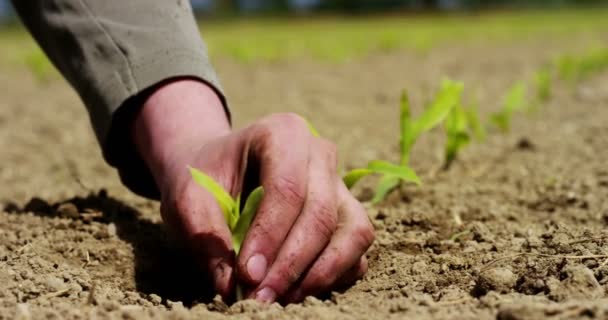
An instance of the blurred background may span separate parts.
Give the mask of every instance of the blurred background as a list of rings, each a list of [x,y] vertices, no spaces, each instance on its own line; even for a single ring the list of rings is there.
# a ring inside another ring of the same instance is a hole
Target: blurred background
[[[472,10],[506,8],[559,8],[581,6],[595,6],[608,4],[607,0],[191,0],[193,6],[199,14],[210,15],[249,14],[258,13],[286,14],[290,13],[309,14],[320,12],[338,12],[359,13],[401,10],[406,11],[441,10]],[[13,16],[13,12],[10,5],[10,0],[0,0],[0,20],[4,22],[11,21]]]

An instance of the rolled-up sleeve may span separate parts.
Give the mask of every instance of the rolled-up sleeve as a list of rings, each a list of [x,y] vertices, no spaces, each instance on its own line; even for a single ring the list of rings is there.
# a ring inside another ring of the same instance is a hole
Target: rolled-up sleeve
[[[87,109],[94,129],[106,160],[118,169],[124,183],[133,191],[147,197],[159,197],[149,173],[134,151],[124,125],[148,90],[165,80],[178,77],[190,77],[200,79],[213,87],[226,105],[223,93],[216,75],[209,62],[206,48],[202,40],[188,0],[13,0],[13,4],[25,25],[54,64],[78,93]]]

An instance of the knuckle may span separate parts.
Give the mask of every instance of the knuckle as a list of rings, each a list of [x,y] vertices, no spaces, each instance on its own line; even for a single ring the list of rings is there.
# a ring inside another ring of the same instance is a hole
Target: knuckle
[[[280,113],[274,114],[268,117],[264,122],[268,128],[271,128],[271,131],[284,132],[309,132],[308,126],[306,122],[302,117],[295,113],[288,112],[286,113]]]
[[[337,167],[338,157],[338,149],[336,144],[326,139],[322,138],[320,138],[319,140],[318,138],[319,147],[322,151],[325,158],[326,163],[331,165],[333,169],[334,168]]]
[[[247,130],[255,136],[254,142],[256,142],[264,144],[268,143],[273,140],[273,135],[274,131],[272,127],[268,121],[263,121],[256,123],[252,124]]]
[[[333,142],[324,138],[319,138],[319,141],[328,154],[335,155],[337,154],[337,145]]]
[[[338,266],[338,262],[341,258],[340,254],[336,248],[330,249],[336,251],[331,255],[335,258],[331,260],[326,257],[321,257],[320,260],[315,268],[311,269],[304,283],[302,283],[302,287],[308,291],[315,292],[319,291],[329,286],[334,283],[337,278],[339,274]]]
[[[298,182],[296,178],[292,176],[284,176],[286,175],[277,177],[271,185],[272,191],[276,196],[278,200],[284,203],[288,206],[293,207],[300,206],[304,202],[305,196],[305,188],[304,184]]]
[[[274,288],[277,289],[279,295],[285,292],[292,284],[297,282],[301,278],[302,272],[297,269],[293,263],[288,264],[284,264],[279,267],[269,276],[269,281],[267,282],[274,284]]]
[[[275,244],[280,243],[282,239],[279,232],[277,232],[278,227],[274,223],[270,223],[266,221],[262,222],[255,222],[251,228],[251,233],[256,242],[265,242],[260,246],[267,249],[272,246],[268,244]]]
[[[315,233],[327,242],[330,240],[337,227],[337,215],[333,206],[328,202],[321,201],[317,201],[312,207],[310,216],[311,222],[310,222]]]
[[[361,251],[366,251],[371,245],[375,239],[375,235],[374,230],[371,224],[367,219],[364,223],[360,223],[355,225],[352,231],[353,243],[357,248],[363,250]]]
[[[287,112],[285,113],[279,113],[273,116],[273,120],[277,121],[277,122],[290,128],[295,128],[293,127],[299,128],[306,127],[306,124],[303,118],[297,114],[292,112]]]
[[[296,282],[301,276],[301,271],[300,271],[295,268],[293,264],[289,264],[283,271],[282,274],[282,278],[285,279],[286,283],[287,283],[291,284]]]

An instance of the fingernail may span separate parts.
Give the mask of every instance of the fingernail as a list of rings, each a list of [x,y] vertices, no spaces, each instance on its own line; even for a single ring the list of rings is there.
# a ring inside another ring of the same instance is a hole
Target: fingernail
[[[275,301],[276,297],[276,293],[271,289],[267,287],[265,287],[256,293],[255,298],[258,302],[267,303],[271,303]]]
[[[256,254],[249,258],[246,265],[247,269],[247,272],[252,281],[257,282],[261,282],[266,274],[267,263],[266,258],[260,254]]]

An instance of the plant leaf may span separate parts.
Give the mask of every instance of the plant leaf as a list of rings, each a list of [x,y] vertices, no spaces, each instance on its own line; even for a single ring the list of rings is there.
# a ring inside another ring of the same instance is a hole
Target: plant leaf
[[[447,169],[456,158],[459,151],[467,144],[468,144],[470,139],[468,131],[469,127],[466,114],[464,108],[459,104],[453,108],[446,119],[445,124],[446,133],[447,137],[445,151],[445,161],[444,168]]]
[[[510,115],[507,114],[503,111],[499,112],[496,112],[491,114],[490,121],[504,133],[508,132],[510,129]]]
[[[514,112],[522,110],[525,106],[526,84],[522,81],[518,81],[512,85],[508,91],[505,97],[503,108],[511,116]]]
[[[428,106],[420,117],[416,120],[415,125],[414,132],[416,136],[423,132],[431,129],[441,123],[449,113],[452,108],[459,103],[461,94],[463,89],[463,84],[459,82],[456,82],[446,79],[442,83],[441,88],[432,103]]]
[[[376,187],[374,196],[371,203],[376,204],[383,200],[389,192],[393,190],[398,186],[400,182],[400,178],[395,176],[389,175],[384,175],[380,180]]]
[[[411,122],[410,105],[408,95],[406,90],[404,90],[401,95],[400,108],[400,129],[401,133],[400,140],[400,163],[405,166],[409,161],[409,155],[411,147],[414,138],[411,131],[412,121]]]
[[[359,168],[349,171],[343,178],[343,180],[347,188],[350,189],[362,178],[370,174],[374,173],[374,172],[366,168]]]
[[[206,174],[199,170],[190,166],[187,166],[193,179],[196,183],[211,193],[218,203],[225,217],[227,224],[232,228],[238,218],[238,215],[235,220],[234,214],[236,209],[236,203],[234,199],[226,192],[222,186],[218,184],[215,180]]]
[[[410,168],[406,166],[402,166],[393,164],[389,162],[381,160],[374,160],[369,163],[367,169],[374,172],[395,177],[405,181],[412,182],[420,186],[421,181],[414,171]]]
[[[481,122],[478,111],[477,103],[473,103],[465,110],[466,116],[471,130],[474,136],[477,140],[481,141],[485,140],[486,133],[483,125]]]
[[[536,72],[534,80],[536,87],[536,92],[537,98],[540,102],[544,102],[548,101],[551,97],[552,93],[551,86],[552,79],[551,78],[551,72],[549,68],[545,67],[540,69]]]
[[[445,79],[442,83],[440,91],[436,95],[432,103],[426,108],[421,116],[415,120],[410,120],[409,105],[406,94],[402,96],[401,105],[401,154],[400,164],[406,166],[409,161],[409,155],[413,145],[421,133],[429,130],[441,123],[449,113],[454,106],[459,103],[463,87],[462,83]]]
[[[264,195],[264,189],[260,186],[253,190],[245,202],[244,206],[237,223],[232,232],[232,236],[233,246],[236,254],[240,253],[240,248],[244,240],[251,223],[256,213],[260,203]]]

